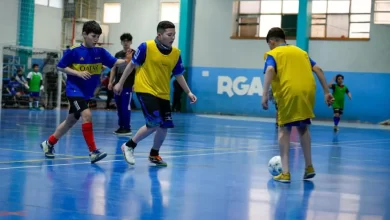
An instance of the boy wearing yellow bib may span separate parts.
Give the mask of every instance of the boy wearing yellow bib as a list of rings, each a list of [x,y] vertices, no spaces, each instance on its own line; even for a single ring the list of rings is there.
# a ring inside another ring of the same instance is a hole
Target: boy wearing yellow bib
[[[132,71],[136,68],[134,87],[145,118],[146,124],[137,131],[136,135],[121,146],[126,162],[132,165],[135,165],[134,150],[138,142],[155,132],[154,141],[149,157],[149,161],[159,166],[167,166],[167,164],[159,155],[159,150],[167,134],[167,129],[174,127],[171,114],[170,97],[170,85],[171,73],[176,79],[188,96],[192,103],[196,102],[196,96],[190,90],[183,75],[184,69],[179,49],[172,47],[175,37],[175,26],[172,22],[166,21],[161,21],[157,27],[157,36],[155,40],[147,41],[141,44],[133,57],[131,62],[126,68],[121,78],[114,88],[114,93],[119,94],[122,92],[123,84]]]
[[[308,127],[311,123],[311,119],[315,117],[313,112],[315,101],[316,83],[312,72],[315,72],[320,82],[325,94],[325,100],[328,105],[332,104],[333,98],[329,91],[324,74],[320,67],[311,59],[305,51],[295,46],[286,44],[284,31],[280,28],[272,28],[268,33],[266,40],[271,50],[266,53],[265,68],[264,66],[265,75],[262,100],[262,105],[264,109],[268,109],[268,93],[271,83],[273,94],[278,105],[279,144],[282,163],[282,173],[273,179],[281,182],[290,182],[291,178],[289,168],[289,150],[291,127],[296,126],[300,136],[300,140],[305,159],[305,170],[304,179],[309,179],[315,177],[315,172],[312,164],[311,153],[311,139]]]

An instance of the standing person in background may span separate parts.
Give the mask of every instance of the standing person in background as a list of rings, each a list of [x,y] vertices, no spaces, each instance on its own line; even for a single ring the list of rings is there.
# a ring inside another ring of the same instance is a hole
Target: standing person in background
[[[116,104],[117,106],[118,122],[119,128],[113,133],[119,136],[127,136],[132,134],[131,127],[131,109],[132,89],[134,84],[135,76],[135,68],[130,76],[126,80],[123,86],[123,90],[121,94],[116,94],[115,97]],[[126,62],[119,65],[111,69],[110,78],[108,87],[109,91],[113,92],[112,90],[114,85],[118,83],[128,63],[131,62],[132,57],[135,51],[131,47],[133,36],[129,33],[125,33],[120,36],[120,38],[123,49],[115,54],[115,57],[119,59],[124,59]]]
[[[352,96],[348,88],[344,83],[344,76],[340,74],[336,75],[332,81],[336,83],[329,83],[328,87],[334,91],[332,93],[335,99],[334,103],[332,105],[334,113],[334,131],[338,131],[339,130],[338,125],[340,121],[340,118],[343,113],[344,108],[345,96],[346,93],[350,100],[352,99]]]
[[[29,72],[27,76],[27,80],[29,85],[29,93],[30,97],[29,102],[29,108],[32,109],[33,109],[33,100],[35,105],[34,104],[35,109],[39,109],[39,103],[40,95],[40,91],[43,90],[43,79],[42,75],[39,71],[39,67],[38,64],[33,64],[33,71]]]

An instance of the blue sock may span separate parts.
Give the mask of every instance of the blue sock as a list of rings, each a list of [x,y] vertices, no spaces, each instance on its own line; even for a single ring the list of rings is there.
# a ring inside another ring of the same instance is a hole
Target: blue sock
[[[338,126],[340,119],[340,117],[334,117],[334,122],[335,126]]]

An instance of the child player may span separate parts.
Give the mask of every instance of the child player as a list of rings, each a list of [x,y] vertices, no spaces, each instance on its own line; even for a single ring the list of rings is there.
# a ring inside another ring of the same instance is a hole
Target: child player
[[[38,64],[33,64],[33,71],[29,72],[27,76],[28,85],[30,98],[29,99],[29,108],[32,109],[33,109],[33,100],[34,102],[34,107],[37,109],[39,109],[39,105],[40,91],[43,90],[43,80],[42,75],[39,71],[39,67]]]
[[[344,76],[340,74],[338,74],[334,79],[335,84],[331,83],[329,84],[329,88],[333,90],[333,96],[335,100],[332,106],[334,111],[334,130],[337,131],[339,130],[338,125],[340,120],[340,116],[343,114],[345,93],[346,93],[351,101],[352,97],[352,96],[348,88],[343,84]]]
[[[58,64],[57,67],[60,71],[67,73],[66,94],[70,104],[69,113],[65,121],[60,124],[52,135],[46,141],[42,142],[41,147],[47,158],[54,158],[54,146],[65,133],[76,124],[80,117],[82,118],[82,132],[85,140],[91,154],[89,154],[91,163],[94,163],[104,158],[107,154],[98,150],[96,146],[94,138],[91,111],[88,107],[89,99],[93,97],[95,89],[100,85],[100,74],[102,71],[103,65],[112,68],[113,66],[125,62],[122,60],[118,60],[109,53],[103,48],[95,47],[102,32],[100,25],[94,21],[89,21],[83,24],[82,34],[85,41],[82,44],[74,46],[68,50]]]
[[[154,141],[149,157],[149,161],[159,166],[167,166],[167,164],[159,155],[159,150],[167,134],[167,129],[174,127],[171,114],[170,99],[170,84],[171,72],[175,77],[178,82],[193,104],[198,99],[190,90],[183,76],[184,70],[179,49],[172,46],[175,39],[175,26],[172,22],[166,21],[161,21],[157,27],[157,37],[153,40],[146,41],[140,45],[131,62],[126,68],[121,78],[114,88],[115,93],[120,94],[122,90],[124,82],[137,65],[138,67],[136,71],[134,89],[141,104],[146,123],[146,125],[142,126],[130,140],[121,146],[126,162],[132,165],[135,164],[134,153],[135,148],[140,141],[155,132]]]
[[[134,84],[135,72],[135,68],[134,71],[126,80],[124,84],[122,93],[119,95],[115,95],[115,99],[117,107],[118,121],[119,128],[113,133],[119,136],[128,136],[132,134],[131,129],[131,107],[132,89]],[[130,62],[135,51],[131,47],[133,36],[129,33],[125,33],[120,36],[120,38],[123,49],[115,54],[116,58],[124,59],[127,63],[123,63],[111,69],[110,78],[108,87],[109,91],[113,89],[113,82],[115,86],[118,82],[126,67],[129,62]]]
[[[268,93],[271,83],[275,98],[278,105],[278,126],[279,124],[278,138],[282,163],[282,173],[274,177],[274,180],[282,182],[291,182],[289,167],[289,151],[291,128],[297,127],[305,160],[305,168],[304,179],[309,179],[315,177],[315,171],[312,163],[311,152],[311,139],[308,127],[311,123],[311,119],[315,117],[313,112],[315,100],[316,85],[312,70],[316,74],[321,84],[325,94],[325,100],[327,104],[331,104],[333,98],[329,91],[323,72],[320,68],[308,55],[305,51],[295,46],[286,44],[284,31],[280,28],[273,28],[269,30],[266,39],[268,46],[269,44],[270,51],[266,53],[264,89],[264,93],[262,97],[262,105],[264,109],[268,109]]]

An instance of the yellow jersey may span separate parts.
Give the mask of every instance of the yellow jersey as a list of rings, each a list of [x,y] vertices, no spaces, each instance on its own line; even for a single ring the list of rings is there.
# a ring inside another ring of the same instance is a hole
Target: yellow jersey
[[[271,83],[273,94],[278,106],[278,124],[282,126],[282,125],[315,117],[313,110],[315,102],[316,84],[312,69],[311,61],[307,53],[298,47],[291,45],[285,45],[283,46],[279,46],[268,52],[267,52],[265,57],[272,56],[276,64],[276,74]]]
[[[165,55],[160,52],[154,39],[140,45],[137,52],[133,58],[133,62],[140,66],[137,67],[135,78],[134,89],[135,92],[143,93],[147,93],[162,99],[170,100],[170,84],[171,74],[178,63],[180,56],[180,50],[174,47],[169,54]],[[180,64],[181,68],[182,66],[181,62]]]

